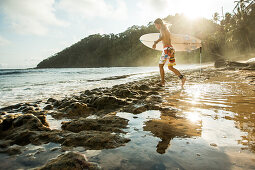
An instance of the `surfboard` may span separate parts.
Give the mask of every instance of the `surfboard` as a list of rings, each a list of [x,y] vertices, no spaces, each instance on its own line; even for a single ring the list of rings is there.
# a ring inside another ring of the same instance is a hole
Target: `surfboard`
[[[195,37],[189,35],[175,34],[171,33],[171,42],[176,52],[177,51],[191,51],[197,49],[201,47],[201,40]],[[152,48],[154,41],[158,40],[160,35],[160,33],[148,33],[150,34],[146,34],[140,37],[140,41],[146,46],[150,48]],[[163,51],[163,45],[161,40],[156,46],[155,50]]]

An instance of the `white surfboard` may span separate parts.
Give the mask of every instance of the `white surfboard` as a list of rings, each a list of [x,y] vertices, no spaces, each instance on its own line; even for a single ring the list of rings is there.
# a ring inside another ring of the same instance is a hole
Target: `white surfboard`
[[[201,47],[201,40],[192,36],[188,35],[176,34],[171,33],[171,42],[176,52],[177,51],[191,51],[197,49]],[[160,33],[148,33],[150,34],[146,34],[140,37],[140,41],[146,46],[150,48],[153,46],[154,42],[155,41],[159,39]],[[161,40],[156,46],[155,50],[163,51],[163,45]]]

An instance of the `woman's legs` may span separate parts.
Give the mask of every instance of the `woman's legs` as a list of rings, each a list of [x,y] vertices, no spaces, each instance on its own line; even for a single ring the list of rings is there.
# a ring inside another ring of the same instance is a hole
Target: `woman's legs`
[[[169,70],[173,71],[181,80],[182,82],[182,89],[185,83],[186,79],[177,69],[176,69],[172,66],[168,66]]]
[[[164,86],[165,84],[165,77],[164,68],[164,64],[159,64],[160,73],[161,79],[161,85]]]

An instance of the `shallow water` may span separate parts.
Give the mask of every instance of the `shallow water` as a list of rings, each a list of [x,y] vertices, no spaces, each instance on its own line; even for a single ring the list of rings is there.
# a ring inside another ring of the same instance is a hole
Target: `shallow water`
[[[24,147],[22,151],[22,154],[18,155],[9,156],[5,154],[0,153],[0,165],[1,165],[0,169],[10,170],[17,169],[25,169],[34,168],[39,166],[43,166],[48,160],[56,157],[62,153],[60,150],[60,144],[52,143],[47,143],[49,144],[44,144],[40,146],[37,146],[30,144]]]
[[[128,133],[122,136],[132,139],[126,145],[115,149],[93,150],[86,150],[81,146],[73,149],[85,154],[90,161],[98,163],[104,169],[255,169],[255,92],[244,82],[234,80],[232,76],[223,76],[215,78],[211,78],[207,82],[199,83],[188,82],[184,90],[179,89],[169,84],[162,93],[164,97],[164,107],[174,107],[177,111],[178,119],[165,115],[159,111],[147,111],[137,115],[120,111],[116,115],[125,118],[129,120],[128,128],[123,130]],[[0,154],[2,165],[5,169],[25,168],[30,168],[43,165],[49,159],[55,157],[61,153],[59,144],[50,143],[40,146],[27,145],[27,150],[21,155],[9,157],[4,154]],[[52,122],[51,127],[59,130],[61,121],[56,121],[50,117],[47,119]],[[44,148],[42,152],[38,153],[40,148]]]
[[[79,94],[79,92],[96,88],[103,87],[111,87],[118,84],[121,84],[137,80],[141,80],[142,78],[157,74],[158,74],[158,67],[106,67],[104,68],[70,68],[48,69],[0,69],[0,108],[3,107],[22,102],[33,102],[37,100],[41,100],[45,101],[51,97],[58,99],[76,94]],[[200,68],[200,64],[194,64],[192,65],[178,65],[177,68],[183,70],[196,69]],[[202,67],[207,67],[208,65],[203,64]]]
[[[179,109],[178,116],[185,118],[180,121],[164,116],[158,111],[149,111],[136,115],[128,113],[117,113],[118,116],[129,119],[129,126],[126,136],[132,140],[124,146],[119,148],[97,152],[89,151],[84,152],[89,158],[89,160],[99,163],[104,169],[203,169],[207,168],[212,169],[255,169],[255,96],[254,91],[250,90],[245,83],[235,82],[228,77],[226,80],[216,81],[198,84],[188,84],[184,90],[179,90],[173,95],[165,99],[164,106],[171,106]],[[153,125],[150,120],[155,120]],[[188,130],[182,132],[183,128]]]

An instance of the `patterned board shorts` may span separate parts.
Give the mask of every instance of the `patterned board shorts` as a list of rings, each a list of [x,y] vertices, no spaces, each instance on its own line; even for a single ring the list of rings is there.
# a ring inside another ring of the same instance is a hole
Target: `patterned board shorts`
[[[174,58],[175,52],[175,51],[173,47],[171,46],[164,46],[164,48],[161,56],[159,62],[159,64],[165,64],[168,59],[169,61],[168,66],[172,66],[176,65],[175,60],[175,56]]]

